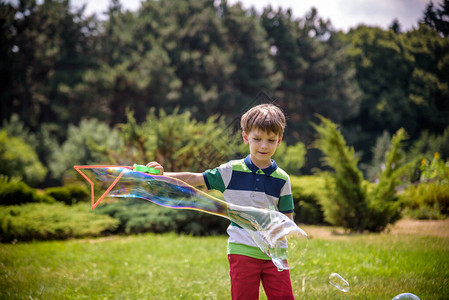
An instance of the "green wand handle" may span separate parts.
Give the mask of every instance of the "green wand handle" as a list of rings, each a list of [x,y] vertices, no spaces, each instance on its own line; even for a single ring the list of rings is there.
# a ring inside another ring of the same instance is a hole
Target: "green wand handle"
[[[160,171],[155,169],[152,167],[148,167],[144,165],[133,164],[133,170],[139,172],[149,173],[150,174],[157,175],[161,172]]]

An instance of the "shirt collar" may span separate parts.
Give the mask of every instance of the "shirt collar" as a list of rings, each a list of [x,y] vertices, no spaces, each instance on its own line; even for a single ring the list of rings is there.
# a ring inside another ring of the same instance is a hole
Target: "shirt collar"
[[[258,173],[256,172],[260,169],[251,161],[250,156],[249,154],[244,160],[244,161],[247,166],[253,173]],[[277,165],[275,161],[272,158],[272,164],[268,167],[261,170],[268,176],[269,176],[277,169]]]

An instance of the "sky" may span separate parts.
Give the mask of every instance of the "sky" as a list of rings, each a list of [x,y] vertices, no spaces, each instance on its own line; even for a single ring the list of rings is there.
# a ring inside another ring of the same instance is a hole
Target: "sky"
[[[391,25],[394,19],[397,19],[403,31],[407,31],[417,27],[418,21],[423,15],[425,9],[430,0],[228,0],[229,3],[241,2],[244,8],[249,8],[253,6],[259,11],[270,4],[275,9],[281,7],[284,9],[290,8],[296,18],[302,18],[313,6],[317,8],[319,16],[324,19],[329,19],[335,29],[347,32],[351,28],[353,28],[360,24],[364,24],[370,26],[378,26],[386,30]],[[72,5],[79,7],[86,3],[86,14],[96,13],[100,17],[107,8],[111,0],[71,0]],[[124,8],[133,11],[138,9],[142,0],[122,0],[121,2]],[[438,7],[443,0],[432,0],[432,1]]]

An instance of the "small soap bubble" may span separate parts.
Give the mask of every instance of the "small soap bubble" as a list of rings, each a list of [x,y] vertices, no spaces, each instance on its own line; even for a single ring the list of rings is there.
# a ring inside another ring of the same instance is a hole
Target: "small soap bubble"
[[[350,291],[349,290],[349,283],[344,279],[337,273],[331,273],[329,277],[329,283],[341,291],[346,292]]]
[[[415,295],[411,293],[401,293],[393,298],[392,300],[420,300],[420,298]]]

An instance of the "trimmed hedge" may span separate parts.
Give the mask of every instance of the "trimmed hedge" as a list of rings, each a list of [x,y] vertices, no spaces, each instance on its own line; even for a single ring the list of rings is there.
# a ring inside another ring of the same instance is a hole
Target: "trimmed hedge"
[[[406,208],[405,210],[405,214],[415,219],[446,219],[449,215],[449,184],[446,183],[430,182],[428,183],[421,183],[417,185],[412,185],[406,188],[400,195],[400,200]]]
[[[27,203],[35,203],[40,202],[51,203],[55,202],[55,199],[47,195],[40,194],[34,189],[29,186],[25,183],[21,181],[15,180],[9,180],[5,177],[3,175],[0,179],[0,205],[15,205]]]
[[[228,219],[196,211],[176,209],[162,207],[141,199],[128,199],[115,198],[107,199],[93,211],[85,201],[89,199],[89,193],[84,187],[72,185],[46,189],[45,194],[41,194],[24,183],[16,180],[8,180],[0,176],[0,203],[5,206],[0,206],[0,242],[61,239],[95,236],[106,234],[136,234],[148,232],[160,233],[167,232],[173,232],[197,235],[207,235],[224,234],[229,223]],[[426,183],[407,188],[400,196],[404,205],[408,210],[408,214],[416,218],[438,219],[447,217],[449,206],[449,185],[433,183]],[[313,224],[326,224],[320,202],[326,197],[323,193],[325,182],[323,178],[318,176],[291,176],[292,192],[295,203],[295,219],[296,223]],[[218,193],[213,193],[217,198],[222,196]],[[49,203],[29,203],[31,202],[51,202]],[[12,206],[4,205],[16,204]]]
[[[89,206],[82,204],[72,206],[68,206],[60,203],[49,204],[45,203],[31,203],[18,206],[10,206],[0,207],[0,242],[24,241],[37,240],[51,240],[72,238],[91,237],[98,236],[116,231],[120,221],[107,216],[97,214],[91,211]]]
[[[60,187],[53,187],[45,189],[45,194],[53,198],[57,201],[70,205],[80,202],[84,202],[89,201],[90,193],[86,187],[74,184],[67,185]]]
[[[209,235],[224,234],[229,223],[229,220],[209,214],[201,212],[189,210],[168,208],[157,205],[151,202],[140,199],[126,198],[128,199],[111,199],[109,203],[102,204],[94,210],[100,214],[105,214],[114,218],[120,221],[120,225],[117,229],[117,233],[134,234],[148,232],[160,233],[167,232],[173,232],[197,235]]]
[[[325,182],[323,178],[316,176],[290,176],[292,187],[292,194],[295,206],[294,213],[295,222],[309,224],[325,224],[323,211],[320,202],[323,197],[324,186]]]

